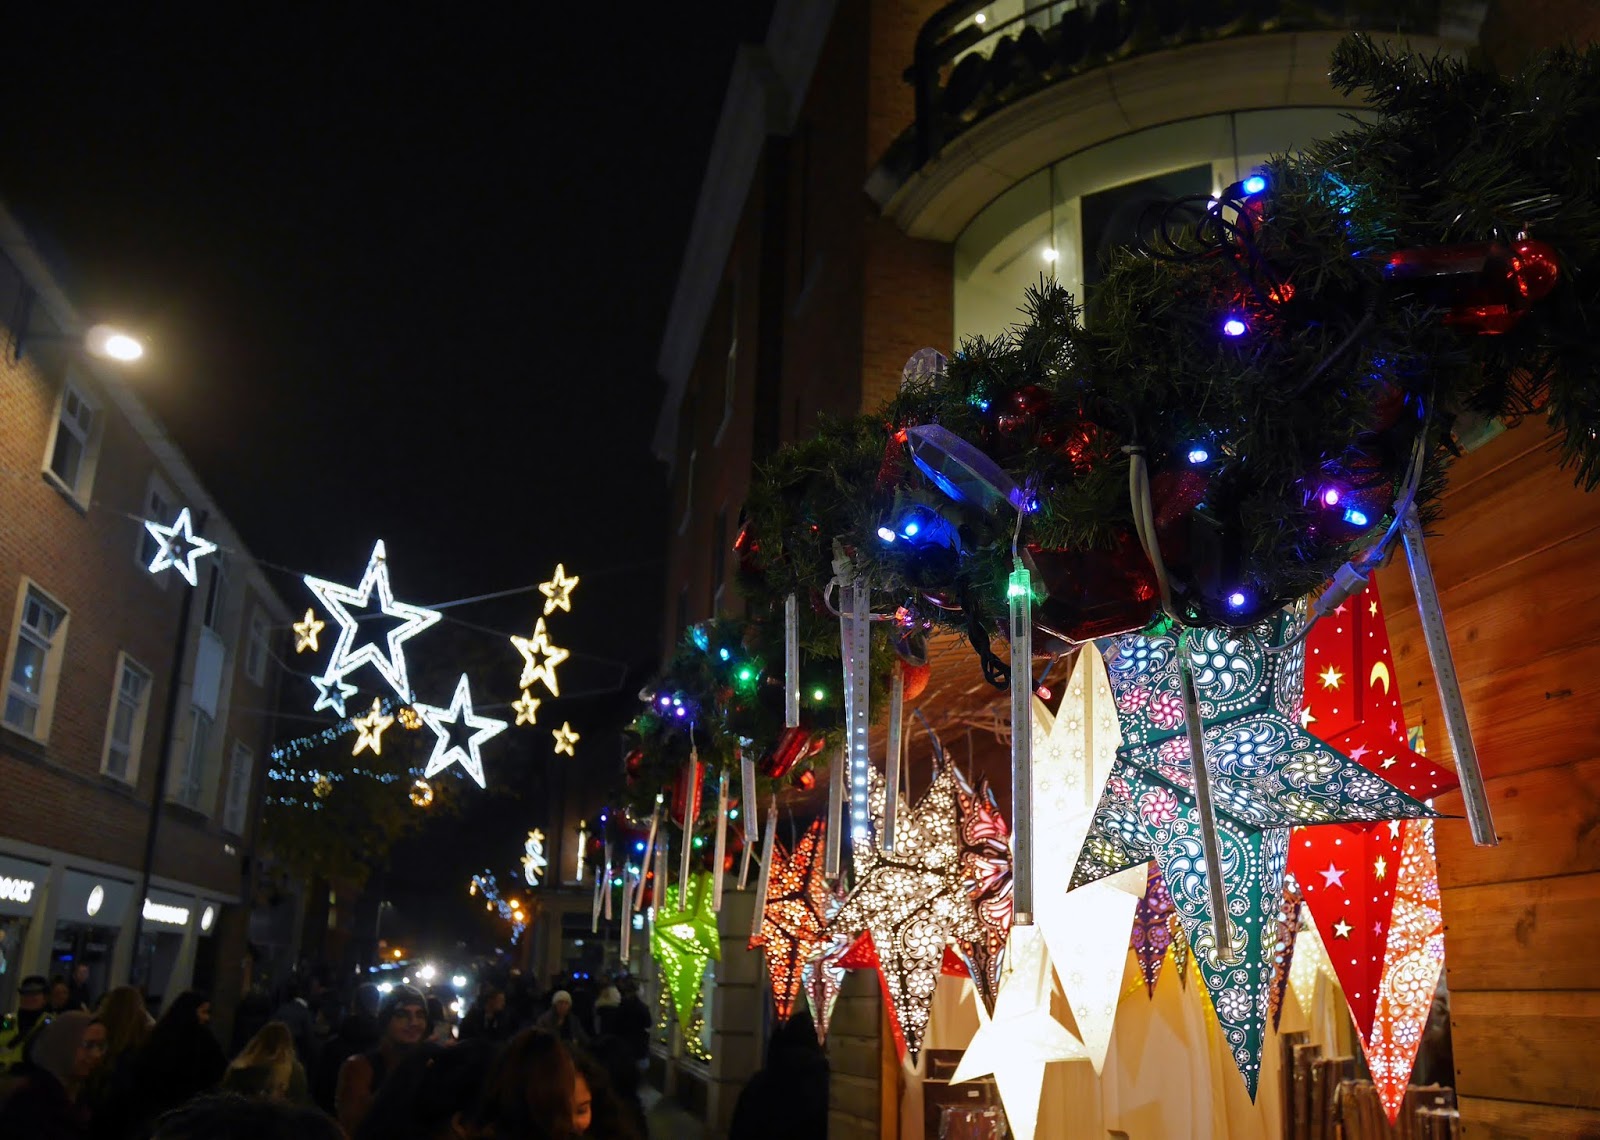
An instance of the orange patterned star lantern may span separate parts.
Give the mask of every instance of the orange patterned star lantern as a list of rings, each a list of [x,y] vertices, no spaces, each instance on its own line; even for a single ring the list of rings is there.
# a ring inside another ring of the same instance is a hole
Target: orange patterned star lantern
[[[1444,959],[1444,933],[1431,821],[1416,820],[1403,823],[1404,847],[1399,867],[1386,957],[1372,1032],[1363,1040],[1368,1064],[1392,1126],[1397,1121],[1424,1031],[1428,1023]]]
[[[1455,786],[1454,775],[1410,748],[1377,586],[1372,584],[1313,627],[1306,640],[1305,699],[1301,720],[1323,739],[1382,778],[1418,799],[1427,799]],[[1330,825],[1294,829],[1287,868],[1303,893],[1361,1036],[1372,1034],[1402,853],[1404,831],[1400,821],[1379,823]]]
[[[832,896],[823,873],[824,824],[817,820],[802,837],[791,854],[779,845],[773,854],[760,934],[750,938],[749,949],[763,948],[777,1019],[788,1021],[801,991],[804,967],[818,944],[823,943]]]

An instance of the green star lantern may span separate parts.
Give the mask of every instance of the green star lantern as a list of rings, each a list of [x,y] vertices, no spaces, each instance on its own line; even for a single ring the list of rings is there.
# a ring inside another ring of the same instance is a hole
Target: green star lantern
[[[1184,634],[1129,635],[1118,640],[1108,665],[1123,741],[1095,812],[1072,879],[1073,889],[1154,858],[1164,876],[1233,1056],[1253,1099],[1256,1091],[1272,968],[1269,946],[1282,891],[1290,826],[1430,817],[1433,811],[1308,733],[1299,717],[1303,692],[1303,648],[1293,640],[1299,615],[1285,610],[1246,630],[1193,629]],[[1180,675],[1180,654],[1193,674],[1210,782],[1230,929],[1218,935],[1209,909],[1209,867],[1204,857]]]
[[[708,961],[720,961],[720,941],[716,915],[711,908],[713,890],[711,873],[702,872],[691,875],[684,905],[679,905],[677,885],[666,885],[662,906],[655,915],[651,930],[650,947],[671,995],[680,1027],[688,1031]]]

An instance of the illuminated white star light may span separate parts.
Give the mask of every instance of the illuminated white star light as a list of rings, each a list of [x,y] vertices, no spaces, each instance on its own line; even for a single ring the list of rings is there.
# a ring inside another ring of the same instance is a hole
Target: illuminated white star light
[[[308,575],[303,579],[341,629],[330,659],[329,674],[343,677],[363,664],[371,664],[402,700],[410,701],[412,697],[402,645],[404,641],[439,621],[440,612],[395,601],[386,562],[385,543],[380,539],[375,545],[365,573],[358,587],[351,588]],[[346,606],[364,608],[370,605],[375,589],[382,614],[404,621],[387,632],[387,653],[370,641],[353,650],[358,624]]]
[[[557,608],[571,613],[571,593],[578,585],[581,579],[577,576],[566,577],[564,570],[564,564],[558,563],[552,579],[540,585],[539,589],[546,599],[543,611],[544,616],[550,616]]]
[[[1001,981],[992,1020],[980,1001],[976,1005],[980,1024],[950,1080],[953,1085],[992,1074],[1016,1140],[1033,1140],[1045,1069],[1049,1063],[1088,1057],[1083,1044],[1049,1014],[1052,990],[1051,967],[1039,927],[1013,927],[1006,950],[1008,973]]]
[[[479,716],[473,712],[467,675],[463,673],[458,682],[451,705],[448,709],[417,703],[413,706],[438,737],[424,773],[424,778],[430,778],[454,763],[458,763],[481,788],[486,786],[480,751],[481,744],[508,728],[506,721]],[[463,723],[476,730],[466,745],[451,744],[448,726]]]
[[[190,511],[185,506],[170,527],[150,520],[143,521],[145,528],[158,544],[158,548],[147,569],[154,574],[170,567],[175,569],[192,587],[197,585],[196,560],[219,549],[216,544],[194,534]]]
[[[529,689],[536,683],[543,683],[552,696],[560,696],[555,669],[570,656],[569,651],[550,644],[543,617],[537,620],[533,636],[529,638],[513,635],[509,639],[524,659],[524,667],[519,682],[519,687]]]
[[[343,682],[341,675],[334,673],[324,677],[313,676],[311,680],[318,690],[318,697],[313,707],[314,712],[330,707],[341,719],[346,716],[346,699],[358,691],[357,686]]]

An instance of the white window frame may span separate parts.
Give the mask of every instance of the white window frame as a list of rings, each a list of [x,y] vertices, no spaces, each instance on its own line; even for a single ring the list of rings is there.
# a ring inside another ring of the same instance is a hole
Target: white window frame
[[[254,774],[254,752],[241,741],[235,739],[230,752],[228,779],[222,823],[223,830],[242,838],[248,825],[251,786]]]
[[[19,581],[5,664],[3,689],[0,693],[0,722],[5,728],[42,744],[48,742],[71,610],[60,601],[25,576]],[[12,678],[23,638],[43,650],[44,665],[37,698],[24,693],[13,693]],[[59,612],[59,619],[50,635],[42,640],[36,628],[24,627],[28,603],[32,595],[37,595],[38,603]],[[34,710],[34,723],[30,731],[8,717],[13,696]]]
[[[100,769],[103,774],[131,786],[137,786],[143,742],[146,730],[154,675],[123,650],[118,655],[117,667],[114,674]],[[115,749],[115,735],[118,711],[126,705],[123,679],[131,674],[143,677],[143,685],[137,703],[133,708],[124,766],[121,773],[112,770],[111,760]]]
[[[88,387],[69,370],[57,399],[54,418],[43,459],[42,471],[45,478],[82,510],[87,510],[97,465],[104,424],[104,408],[101,402],[90,397]],[[72,482],[55,471],[53,466],[60,434],[65,429],[80,441],[82,450]],[[75,399],[91,416],[87,430],[81,432],[77,426],[68,427],[66,423],[68,397]]]
[[[142,505],[143,519],[153,520],[164,525],[171,525],[177,513],[177,497],[160,474],[152,473],[148,481],[145,495]],[[147,579],[159,589],[166,590],[168,581],[175,575],[164,573],[149,574],[148,570],[155,553],[148,549],[153,546],[159,550],[159,543],[141,523],[137,527],[138,532],[134,553],[135,560]]]
[[[246,633],[245,668],[246,675],[255,685],[265,686],[270,652],[270,622],[264,609],[260,605],[252,607]]]
[[[210,737],[215,725],[214,719],[203,709],[191,704],[190,711],[189,730],[181,763],[173,769],[166,793],[166,799],[207,815],[211,813],[202,805],[206,799],[206,768],[211,750]],[[203,720],[204,732],[200,729]]]

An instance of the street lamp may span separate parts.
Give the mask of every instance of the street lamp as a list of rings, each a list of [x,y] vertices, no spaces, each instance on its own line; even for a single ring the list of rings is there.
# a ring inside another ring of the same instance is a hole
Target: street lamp
[[[20,360],[27,346],[42,343],[55,343],[79,346],[94,356],[122,363],[130,363],[141,359],[145,352],[143,342],[127,331],[110,325],[97,324],[82,332],[54,332],[32,331],[25,322],[14,338],[12,357],[14,361]]]

